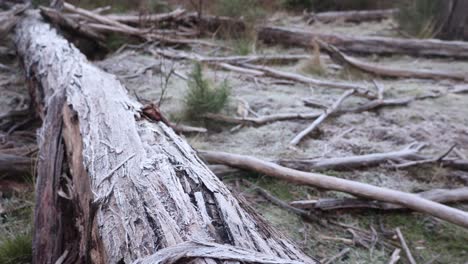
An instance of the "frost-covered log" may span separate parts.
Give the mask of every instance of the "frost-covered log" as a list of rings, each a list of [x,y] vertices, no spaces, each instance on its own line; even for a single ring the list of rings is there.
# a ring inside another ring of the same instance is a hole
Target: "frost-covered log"
[[[468,42],[458,41],[445,41],[434,39],[418,40],[420,39],[403,39],[383,37],[358,36],[317,33],[295,28],[291,28],[271,26],[258,27],[258,38],[268,43],[308,47],[312,47],[315,39],[319,39],[336,47],[345,52],[352,52],[368,54],[396,54],[416,56],[431,56],[464,59],[468,58]]]
[[[286,238],[273,229],[244,202],[234,197],[226,187],[197,156],[194,150],[170,128],[160,122],[143,118],[142,105],[130,99],[125,89],[116,77],[101,70],[92,64],[72,45],[60,36],[35,13],[30,13],[17,26],[15,40],[18,52],[22,58],[34,102],[43,122],[39,138],[38,176],[36,192],[37,202],[35,213],[34,252],[34,263],[54,263],[59,257],[62,263],[133,263],[157,263],[162,260],[179,260],[183,263],[232,263],[244,262],[273,263],[316,263]]]

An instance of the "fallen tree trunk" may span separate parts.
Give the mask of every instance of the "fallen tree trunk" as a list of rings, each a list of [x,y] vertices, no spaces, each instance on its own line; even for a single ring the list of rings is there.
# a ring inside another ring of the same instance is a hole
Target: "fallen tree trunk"
[[[357,23],[382,20],[391,18],[398,13],[398,9],[385,9],[381,10],[363,10],[341,11],[335,11],[316,13],[311,13],[304,15],[304,18],[307,22],[309,24],[316,22],[326,23],[330,23],[336,21],[353,22]]]
[[[205,250],[214,246],[220,252],[226,252],[226,247],[231,249],[232,254],[224,259],[222,254],[197,250],[183,256],[184,261],[198,263],[231,263],[235,261],[266,263],[316,263],[287,239],[272,228],[245,203],[236,199],[224,185],[200,160],[191,147],[160,120],[152,120],[142,117],[142,105],[130,99],[125,89],[114,75],[106,73],[90,63],[78,50],[38,18],[37,14],[30,13],[17,25],[15,39],[18,53],[22,58],[35,105],[43,121],[39,139],[39,156],[36,195],[34,246],[34,263],[55,263],[58,259],[64,263],[130,263],[137,260],[141,263],[156,263],[143,259],[156,253],[153,258],[174,259],[180,258],[181,251],[174,250],[191,241],[200,241]],[[66,161],[68,165],[62,167],[62,161]]]
[[[299,29],[270,26],[258,27],[258,39],[270,44],[280,44],[307,47],[313,47],[313,39],[319,39],[335,46],[345,52],[353,52],[367,54],[389,54],[393,55],[398,54],[416,56],[431,56],[464,59],[468,58],[468,42],[456,41],[445,41],[434,39],[421,40],[411,39],[404,39],[380,37],[363,37],[316,33]]]
[[[214,164],[221,164],[242,169],[250,170],[273,177],[299,184],[305,184],[310,186],[349,193],[353,195],[370,199],[386,202],[398,204],[417,211],[429,214],[452,223],[468,228],[468,213],[420,197],[416,195],[386,188],[325,175],[317,173],[309,173],[287,168],[274,163],[248,156],[233,154],[222,152],[203,151],[198,153],[209,163]]]

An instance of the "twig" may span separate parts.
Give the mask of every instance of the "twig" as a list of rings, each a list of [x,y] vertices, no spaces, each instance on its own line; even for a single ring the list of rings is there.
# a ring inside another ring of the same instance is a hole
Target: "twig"
[[[420,165],[434,163],[438,163],[442,162],[445,157],[456,147],[456,144],[454,144],[446,151],[437,157],[429,159],[420,160],[407,162],[406,163],[398,164],[394,165],[394,168],[400,169]]]
[[[323,158],[313,159],[286,159],[278,160],[278,163],[287,167],[305,171],[310,171],[320,169],[332,169],[337,170],[373,166],[379,165],[386,162],[399,160],[402,159],[412,159],[418,157],[417,153],[423,148],[425,147],[425,144],[417,143],[413,143],[400,150],[382,153],[374,153],[361,155],[342,157]]]
[[[250,125],[259,126],[279,121],[292,120],[301,120],[314,119],[320,116],[322,114],[312,112],[314,113],[284,113],[254,117],[232,117],[219,114],[215,114],[209,113],[204,115],[205,118],[213,120],[218,121],[234,124]]]
[[[411,264],[416,264],[416,262],[413,257],[410,250],[407,245],[407,244],[399,227],[398,226],[395,230],[398,237],[408,259]]]
[[[349,193],[353,195],[381,201],[399,204],[419,212],[423,212],[450,222],[464,227],[468,227],[468,213],[461,210],[428,200],[413,194],[354,181],[326,175],[318,173],[310,173],[287,168],[272,162],[262,160],[251,156],[227,153],[223,152],[203,151],[198,151],[198,154],[207,162],[214,164],[222,164],[241,169],[251,170],[273,177],[301,184],[338,191]]]
[[[390,260],[389,260],[388,264],[396,264],[400,258],[400,255],[401,249],[397,248],[398,249],[395,249],[391,256]]]
[[[324,264],[328,264],[332,263],[336,260],[337,260],[347,254],[350,250],[350,248],[346,248],[344,249],[334,256],[333,256],[328,260],[322,263]]]
[[[312,215],[308,211],[297,208],[292,206],[278,198],[269,193],[268,191],[254,184],[247,180],[243,179],[241,181],[246,185],[248,186],[260,194],[265,198],[270,201],[274,204],[286,210],[296,214],[307,218],[317,220],[312,217]]]
[[[295,137],[290,141],[290,145],[293,146],[297,145],[305,136],[309,134],[319,126],[325,119],[336,111],[339,107],[342,102],[348,97],[355,93],[355,90],[348,90],[339,97],[337,101],[320,116],[315,120],[312,124],[302,131]]]

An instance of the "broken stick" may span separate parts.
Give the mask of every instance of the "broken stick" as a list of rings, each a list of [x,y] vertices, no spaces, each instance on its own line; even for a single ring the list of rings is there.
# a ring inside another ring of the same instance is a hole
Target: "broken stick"
[[[352,95],[355,91],[356,90],[349,90],[342,94],[334,104],[329,108],[312,123],[312,124],[302,131],[295,137],[291,140],[290,145],[293,146],[297,145],[303,138],[309,134],[314,130],[329,116],[336,112],[343,101],[348,97]]]

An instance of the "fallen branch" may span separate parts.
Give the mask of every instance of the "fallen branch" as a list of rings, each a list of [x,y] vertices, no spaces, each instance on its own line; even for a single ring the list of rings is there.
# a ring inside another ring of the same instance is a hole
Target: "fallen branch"
[[[357,10],[349,11],[335,11],[316,13],[309,13],[304,15],[304,18],[309,25],[315,22],[330,23],[336,21],[352,22],[357,23],[382,20],[391,18],[398,13],[398,9],[386,9],[382,10],[369,10],[355,11]]]
[[[320,116],[320,113],[284,113],[254,117],[235,117],[227,116],[219,114],[214,114],[208,113],[203,116],[212,120],[235,124],[259,126],[279,121],[294,120],[305,120],[314,119]]]
[[[413,257],[409,248],[399,227],[397,227],[396,230],[395,230],[398,237],[408,259],[411,264],[416,264],[416,262]]]
[[[372,166],[391,161],[396,161],[402,159],[412,159],[417,153],[420,150],[426,145],[422,144],[415,144],[410,145],[402,150],[383,153],[375,153],[363,155],[331,158],[315,159],[305,159],[301,160],[295,159],[283,159],[276,162],[280,165],[304,171],[310,171],[318,169],[331,169],[336,170]]]
[[[429,214],[452,223],[468,228],[468,213],[423,198],[416,195],[386,188],[339,178],[316,173],[311,173],[299,171],[287,168],[271,162],[265,161],[249,156],[221,152],[201,151],[198,153],[208,162],[212,164],[222,164],[242,169],[251,170],[273,177],[300,184],[304,184],[315,187],[339,191],[349,193],[360,197],[403,205],[413,210]]]
[[[248,68],[253,69],[264,72],[265,75],[270,77],[284,79],[306,84],[313,85],[320,87],[333,88],[348,90],[355,90],[355,94],[368,98],[375,98],[375,95],[365,87],[363,86],[350,83],[340,82],[334,82],[322,80],[318,80],[310,77],[294,73],[285,72],[280,70],[278,70],[265,66],[259,66],[245,63],[239,65]]]
[[[461,81],[465,81],[468,77],[468,73],[460,73],[449,71],[440,71],[416,69],[409,69],[388,67],[366,62],[360,60],[346,55],[334,46],[317,39],[316,41],[320,43],[320,47],[326,51],[334,62],[341,65],[351,67],[362,71],[380,76],[388,77],[405,78],[435,79],[451,79]]]
[[[400,258],[400,255],[401,249],[398,248],[394,250],[388,263],[389,264],[396,264]]]
[[[120,22],[121,23],[128,24],[132,26],[137,26],[143,24],[156,24],[176,20],[182,16],[186,14],[186,10],[179,8],[175,9],[175,10],[168,13],[157,14],[145,15],[116,15],[114,14],[105,16],[109,19]]]
[[[342,250],[337,254],[326,261],[323,262],[323,264],[329,264],[334,263],[334,262],[342,257],[347,254],[350,250],[350,248],[346,248]]]
[[[413,39],[404,39],[381,37],[351,36],[317,33],[295,28],[291,28],[271,26],[266,26],[258,28],[258,39],[267,43],[289,45],[307,47],[312,47],[313,39],[320,39],[325,42],[333,45],[345,52],[352,52],[370,54],[389,54],[394,55],[399,54],[417,56],[434,56],[460,59],[464,59],[468,58],[468,43],[460,41],[445,41],[434,39],[421,40]]]
[[[205,57],[197,54],[185,53],[181,51],[173,51],[166,49],[155,49],[151,51],[154,55],[159,54],[159,55],[173,59],[185,59],[199,62],[212,63],[218,66],[221,62],[234,64],[239,67],[254,70],[253,75],[263,75],[275,78],[290,80],[301,83],[319,86],[320,87],[343,89],[347,90],[354,89],[358,95],[370,98],[374,98],[373,94],[366,87],[350,83],[340,82],[334,82],[316,79],[298,74],[285,72],[265,66],[261,66],[250,64],[254,62],[262,62],[285,61],[295,60],[306,57],[307,58],[311,56],[299,55],[278,56],[276,55],[243,56],[221,57]]]
[[[290,203],[293,206],[301,209],[329,211],[335,210],[358,209],[394,210],[407,209],[407,207],[401,205],[390,203],[360,199],[350,198],[337,199],[331,198],[329,199],[308,200],[294,201]],[[468,187],[462,187],[464,188],[452,189],[436,189],[414,194],[424,198],[439,203],[445,203],[443,204],[451,203],[464,202],[468,201]]]
[[[456,144],[454,144],[446,151],[442,154],[437,157],[433,158],[420,160],[403,163],[394,165],[395,168],[399,169],[411,167],[421,165],[435,163],[441,163],[446,156],[450,154],[450,153],[456,146]]]
[[[329,108],[321,115],[309,126],[292,139],[289,144],[293,146],[297,145],[303,138],[309,134],[314,130],[328,117],[338,110],[339,107],[344,100],[355,92],[355,90],[349,90],[342,94],[334,104]]]

